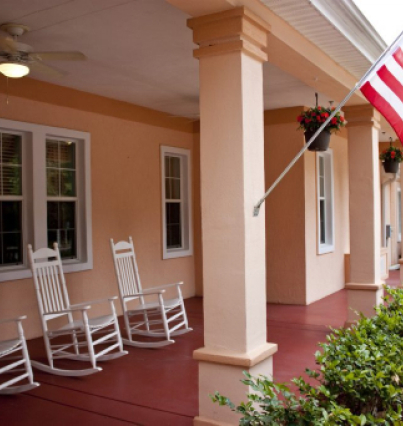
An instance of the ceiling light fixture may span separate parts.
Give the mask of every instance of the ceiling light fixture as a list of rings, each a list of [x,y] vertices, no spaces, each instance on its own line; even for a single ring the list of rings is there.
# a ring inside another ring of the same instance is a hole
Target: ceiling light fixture
[[[23,64],[14,62],[7,62],[3,63],[0,63],[0,73],[1,73],[7,77],[12,78],[20,78],[27,75],[30,71],[29,67]]]

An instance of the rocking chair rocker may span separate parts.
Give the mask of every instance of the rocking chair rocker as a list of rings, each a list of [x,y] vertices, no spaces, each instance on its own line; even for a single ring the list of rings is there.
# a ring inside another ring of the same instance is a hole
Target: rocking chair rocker
[[[7,362],[7,364],[0,368],[0,374],[13,374],[12,378],[4,382],[0,383],[0,395],[9,395],[29,391],[39,386],[39,383],[33,382],[33,375],[27,347],[23,331],[22,320],[26,319],[26,315],[21,317],[10,319],[0,320],[0,324],[15,322],[17,326],[18,336],[14,339],[4,341],[0,341],[0,361],[3,363]],[[29,383],[16,385],[19,382],[23,381],[27,378]],[[23,373],[15,377],[14,373]],[[19,356],[15,353],[20,351],[22,352]]]
[[[33,252],[31,244],[28,247],[29,259],[34,281],[45,344],[49,365],[32,360],[32,366],[38,369],[52,374],[64,376],[83,376],[93,374],[103,369],[97,366],[97,361],[103,361],[118,358],[129,353],[123,350],[123,346],[113,301],[117,299],[116,297],[72,305],[70,304],[57,242],[53,244],[54,249],[43,248]],[[54,360],[65,359],[84,361],[90,361],[92,368],[80,370],[71,370],[54,368]],[[110,303],[110,314],[88,319],[88,311],[92,304]],[[67,324],[60,328],[49,330],[48,321],[62,316],[67,317]],[[64,337],[64,341],[53,345],[50,340]],[[81,320],[73,320],[73,313],[81,314]],[[95,348],[98,344],[106,346],[96,353]],[[84,352],[79,349],[84,347]],[[111,354],[115,349],[119,350]]]
[[[183,282],[156,287],[146,290],[142,290],[132,239],[130,236],[128,241],[121,241],[114,244],[113,239],[110,240],[120,297],[128,339],[123,339],[124,344],[136,347],[151,348],[166,346],[175,342],[171,337],[189,332],[193,329],[188,327],[188,322],[180,287]],[[163,298],[166,288],[177,287],[177,297],[167,300]],[[134,335],[144,336],[159,339],[155,341],[141,341],[133,339]],[[134,301],[138,301],[137,305],[129,309],[127,304]],[[145,298],[153,300],[146,302]],[[155,327],[161,324],[162,328]]]

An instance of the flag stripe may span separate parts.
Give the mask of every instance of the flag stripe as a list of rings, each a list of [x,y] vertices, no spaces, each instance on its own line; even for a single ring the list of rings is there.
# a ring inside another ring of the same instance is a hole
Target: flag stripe
[[[372,87],[376,90],[381,97],[393,108],[400,117],[403,117],[403,103],[395,93],[380,79],[378,75],[375,75],[370,82]]]
[[[386,66],[387,65],[383,65],[378,71],[377,73],[379,77],[399,99],[403,102],[403,86],[399,81]]]
[[[387,61],[386,66],[388,69],[401,84],[403,85],[403,68],[397,63],[393,57],[391,57],[390,60]]]
[[[400,115],[396,111],[374,88],[370,82],[366,82],[362,87],[361,90],[364,95],[373,106],[378,109],[394,129],[397,135],[402,142],[403,138],[403,121]]]
[[[397,46],[391,54],[392,46],[389,50],[376,64],[372,70],[366,77],[363,83],[360,84],[360,89],[363,94],[368,100],[385,118],[390,123],[403,145],[403,49],[403,37],[401,36],[393,46]]]
[[[394,58],[397,63],[403,68],[403,52],[401,48],[399,47],[395,52],[393,55]]]

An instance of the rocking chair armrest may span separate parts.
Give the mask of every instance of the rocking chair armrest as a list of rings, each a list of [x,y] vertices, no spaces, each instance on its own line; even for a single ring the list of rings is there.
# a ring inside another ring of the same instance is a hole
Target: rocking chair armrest
[[[178,287],[184,284],[183,282],[177,282],[179,283],[175,283],[163,285],[155,287],[153,287],[148,290],[152,291],[156,291],[155,290],[159,291],[161,289],[165,289],[170,287],[174,287],[174,286]]]
[[[150,289],[142,290],[142,292],[141,293],[137,293],[137,295],[142,296],[154,295],[161,294],[165,293],[165,290],[161,288],[162,289],[156,288],[152,288]]]
[[[53,311],[45,313],[44,316],[49,315],[66,314],[81,311],[85,311],[91,309],[91,306],[88,305],[78,306],[71,305],[70,308],[58,311]]]
[[[71,308],[75,308],[85,306],[89,306],[95,304],[99,304],[108,302],[112,302],[118,298],[117,296],[113,296],[113,297],[103,299],[99,299],[76,304],[70,305]]]
[[[25,316],[14,317],[16,318],[11,318],[0,320],[0,324],[14,322],[19,322],[26,319],[28,317],[24,315]]]
[[[159,295],[165,293],[165,290],[162,290],[154,291],[154,289],[150,289],[148,290],[143,290],[142,292],[131,295],[129,295],[123,296],[124,303],[125,302],[126,302],[137,299],[141,297],[143,297],[153,295]]]

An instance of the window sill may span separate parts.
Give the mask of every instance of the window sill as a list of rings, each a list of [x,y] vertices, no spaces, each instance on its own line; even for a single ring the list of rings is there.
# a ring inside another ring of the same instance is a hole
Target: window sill
[[[174,250],[167,252],[164,251],[163,256],[163,260],[177,258],[192,256],[193,254],[193,250],[187,249],[189,250]]]
[[[320,245],[318,251],[318,255],[332,253],[335,251],[334,245]]]
[[[0,282],[4,282],[23,279],[31,278],[32,274],[31,269],[24,265],[19,265],[14,268],[10,267],[9,269],[1,270],[0,268]],[[69,261],[69,263],[63,264],[63,273],[71,273],[76,272],[93,269],[92,261],[83,262],[77,261]]]

